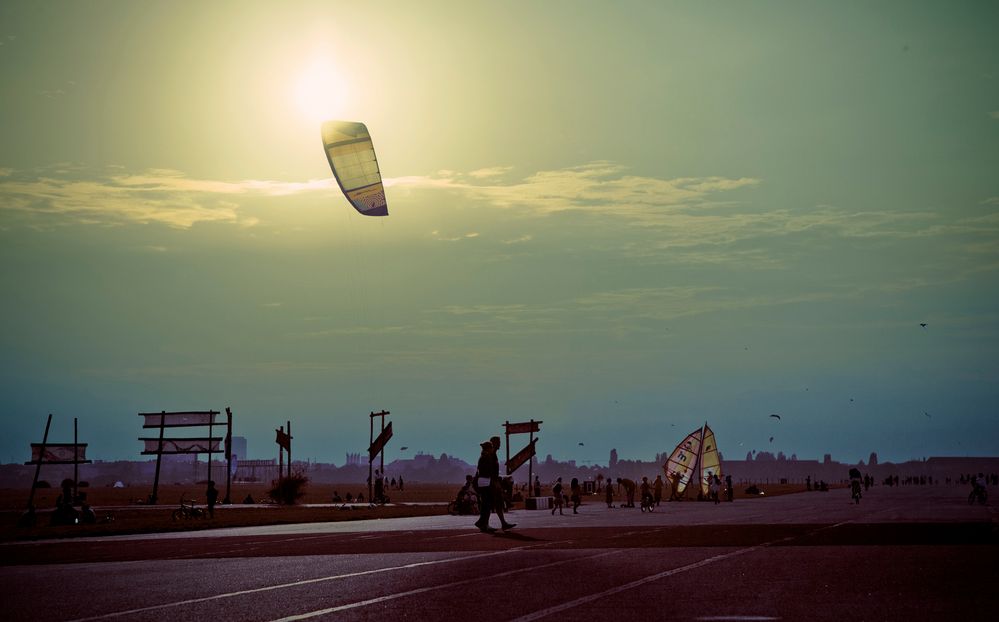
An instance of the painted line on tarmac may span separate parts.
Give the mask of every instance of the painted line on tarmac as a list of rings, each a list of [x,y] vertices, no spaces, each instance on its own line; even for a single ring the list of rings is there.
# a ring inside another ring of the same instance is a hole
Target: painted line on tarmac
[[[347,573],[297,581],[281,584],[260,587],[203,597],[120,611],[75,619],[67,622],[83,622],[107,619],[211,601],[240,596],[342,579],[378,574],[395,571],[476,559],[500,555],[537,547],[542,545],[531,545],[474,555],[419,562],[397,566]]]
[[[651,575],[610,589],[536,611],[514,619],[510,622],[530,622],[613,595],[665,578],[722,561],[788,541],[796,539],[801,536],[789,536],[784,538],[723,554],[718,555],[690,564]],[[835,528],[847,523],[844,522],[814,530],[808,534]]]
[[[772,621],[778,620],[782,619],[778,617],[764,616],[738,615],[729,615],[727,616],[708,616],[695,618],[696,620],[703,621]]]
[[[621,548],[588,556],[582,556],[527,568],[522,568],[495,574],[467,579],[449,583],[410,590],[338,606],[285,617],[273,620],[270,622],[292,622],[385,602],[397,599],[443,589],[447,589],[470,584],[475,582],[488,580],[530,572],[584,560],[593,559],[621,553]]]

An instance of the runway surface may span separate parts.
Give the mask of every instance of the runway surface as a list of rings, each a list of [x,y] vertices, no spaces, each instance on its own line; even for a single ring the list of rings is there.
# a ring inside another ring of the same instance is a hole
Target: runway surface
[[[521,510],[509,515],[519,526],[508,534],[483,535],[471,527],[474,518],[446,516],[278,526],[0,545],[0,577],[3,587],[3,618],[10,620],[361,620],[554,620],[567,615],[574,620],[994,620],[999,602],[999,535],[994,507],[967,505],[964,487],[873,488],[858,507],[844,490],[714,504],[689,502],[664,504],[652,514],[590,502],[575,515]]]

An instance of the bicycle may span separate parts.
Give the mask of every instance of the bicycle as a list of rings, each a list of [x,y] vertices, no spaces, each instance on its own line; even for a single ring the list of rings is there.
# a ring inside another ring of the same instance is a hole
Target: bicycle
[[[180,507],[173,511],[171,515],[172,520],[176,521],[180,519],[205,519],[208,515],[204,509],[196,506],[194,500],[185,500],[182,494],[180,501]]]

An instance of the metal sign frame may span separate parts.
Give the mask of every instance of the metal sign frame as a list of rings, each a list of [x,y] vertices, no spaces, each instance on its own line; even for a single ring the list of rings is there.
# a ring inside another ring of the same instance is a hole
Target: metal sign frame
[[[78,482],[79,484],[78,468],[79,464],[89,464],[93,462],[81,455],[80,448],[84,454],[88,444],[78,442],[78,419],[74,417],[74,443],[48,443],[48,437],[52,416],[51,412],[48,416],[41,444],[31,443],[32,453],[32,459],[26,462],[25,465],[36,465],[28,502],[28,508],[33,510],[33,500],[42,464],[74,464],[73,493],[74,500],[69,500],[71,504],[79,495]],[[46,448],[57,447],[61,448],[72,447],[74,455],[73,460],[45,460]],[[37,446],[39,451],[37,460],[35,459],[34,450]]]
[[[526,422],[511,423],[507,420],[504,424],[506,439],[506,450],[507,454],[506,465],[507,475],[509,476],[526,461],[529,465],[528,487],[530,492],[533,492],[533,458],[536,454],[536,446],[538,439],[533,435],[540,432],[540,425],[544,422],[531,419]],[[530,436],[528,445],[523,448],[511,459],[510,452],[511,447],[510,440],[511,435],[528,433]]]
[[[150,504],[158,503],[158,486],[163,455],[194,454],[207,453],[207,479],[212,482],[212,453],[224,453],[226,460],[226,492],[222,503],[227,504],[231,503],[231,465],[232,413],[230,408],[226,406],[226,437],[217,437],[213,435],[215,425],[220,424],[215,420],[220,411],[189,411],[149,413],[138,413],[139,417],[144,417],[143,429],[158,429],[159,433],[156,438],[138,437],[148,447],[155,442],[155,449],[144,449],[140,455],[157,455],[153,490],[150,496]],[[164,432],[169,428],[208,427],[208,435],[196,437],[165,437]],[[193,444],[200,442],[204,444],[199,446],[179,447],[177,441]],[[173,443],[173,449],[163,447],[164,443]],[[224,448],[218,446],[224,441]]]

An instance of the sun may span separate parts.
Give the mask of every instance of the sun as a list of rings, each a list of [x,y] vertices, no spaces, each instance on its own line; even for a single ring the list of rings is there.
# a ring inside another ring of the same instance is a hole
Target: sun
[[[341,117],[347,101],[348,87],[342,75],[330,61],[323,59],[317,59],[303,69],[299,74],[295,83],[294,96],[296,107],[305,122],[317,126],[324,121]]]

